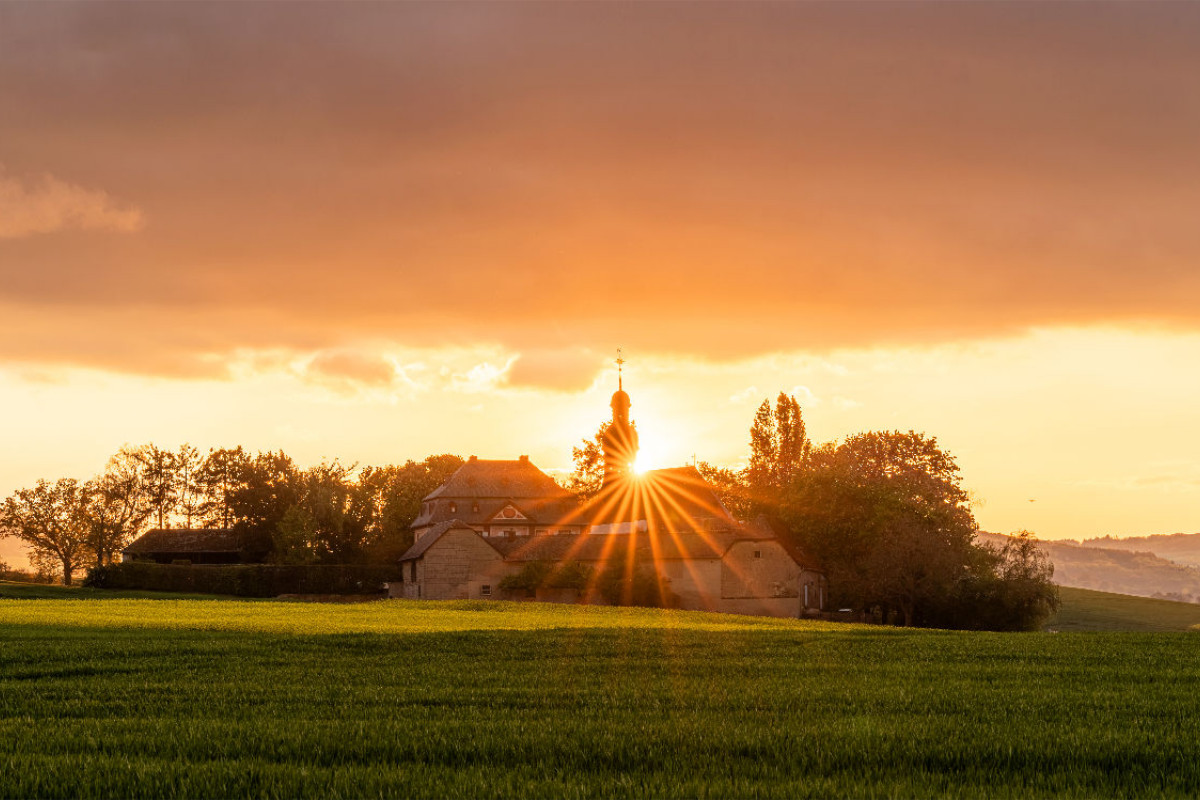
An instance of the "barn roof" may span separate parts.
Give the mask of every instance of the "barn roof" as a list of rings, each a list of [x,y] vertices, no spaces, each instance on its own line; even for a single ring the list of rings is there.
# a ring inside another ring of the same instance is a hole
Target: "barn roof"
[[[437,524],[424,533],[400,558],[401,562],[417,559],[423,556],[428,549],[447,532],[453,529],[467,529],[475,532],[471,526],[458,519],[452,519]],[[486,542],[493,544],[491,540],[485,537],[480,537]]]
[[[225,529],[199,528],[197,529],[151,529],[124,548],[122,552],[133,555],[156,553],[239,553],[248,545],[247,537],[243,532]]]

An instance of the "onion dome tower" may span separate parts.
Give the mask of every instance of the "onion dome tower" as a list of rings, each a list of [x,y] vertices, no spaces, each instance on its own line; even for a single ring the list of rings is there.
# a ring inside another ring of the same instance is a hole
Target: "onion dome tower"
[[[612,420],[605,433],[602,442],[604,465],[603,487],[608,487],[632,477],[638,450],[638,436],[629,419],[630,397],[623,389],[622,365],[625,363],[618,349],[618,391],[613,394],[610,404],[612,411]]]

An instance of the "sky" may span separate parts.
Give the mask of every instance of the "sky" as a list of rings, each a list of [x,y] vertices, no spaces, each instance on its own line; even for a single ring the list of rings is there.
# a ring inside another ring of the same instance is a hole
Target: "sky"
[[[0,494],[44,478],[92,476],[124,442],[283,449],[305,464],[325,459],[380,465],[447,451],[505,459],[526,453],[548,471],[570,468],[570,449],[607,417],[617,347],[650,464],[744,463],[752,412],[765,397],[795,392],[819,442],[870,429],[925,430],[957,456],[983,528],[1059,538],[1200,530],[1200,378],[1200,148],[1200,5],[1181,3],[135,3],[0,3]]]

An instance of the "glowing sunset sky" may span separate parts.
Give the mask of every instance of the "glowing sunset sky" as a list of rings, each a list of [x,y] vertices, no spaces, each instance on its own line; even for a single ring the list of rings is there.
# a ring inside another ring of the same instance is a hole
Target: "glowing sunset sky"
[[[1200,81],[1200,3],[1021,3],[93,4],[3,2],[0,14],[0,493],[60,475],[88,478],[124,442],[284,449],[305,465],[326,457],[377,465],[443,452],[510,458],[526,452],[543,468],[568,468],[571,448],[605,417],[620,345],[643,444],[659,464],[742,461],[754,407],[780,390],[797,393],[817,441],[872,428],[924,429],[957,455],[987,530],[1032,529],[1045,538],[1200,530]]]

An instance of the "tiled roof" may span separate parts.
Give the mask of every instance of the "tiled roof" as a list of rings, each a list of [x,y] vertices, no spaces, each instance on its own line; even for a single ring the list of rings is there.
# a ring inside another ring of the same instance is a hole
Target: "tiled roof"
[[[597,561],[628,558],[630,547],[634,550],[636,560],[679,560],[720,559],[735,541],[764,539],[747,531],[719,533],[689,532],[667,532],[631,534],[587,534],[485,539],[509,561]]]
[[[565,498],[571,496],[569,492],[561,487],[525,457],[515,460],[484,460],[473,457],[464,464],[441,486],[426,496],[425,500],[440,498],[481,498],[538,499]]]
[[[733,525],[733,520],[708,483],[693,466],[648,471],[635,478],[609,485],[591,500],[580,514],[588,521],[595,524],[627,522],[631,520],[646,519],[661,527],[713,529]]]
[[[460,498],[442,497],[426,501],[427,507],[412,523],[412,527],[422,527],[434,522],[455,518],[474,526],[481,526],[488,523],[510,502],[526,516],[529,520],[513,520],[514,524],[531,524],[541,527],[551,527],[561,524],[581,524],[580,505],[573,495],[562,497],[534,499],[510,498]]]
[[[130,554],[171,553],[239,553],[250,544],[246,535],[241,532],[227,529],[151,529],[128,545],[122,552]]]
[[[457,519],[452,519],[437,524],[423,534],[400,558],[401,562],[419,558],[444,534],[453,529],[468,529],[474,531],[470,526]],[[491,543],[490,539],[484,538],[484,541]]]

